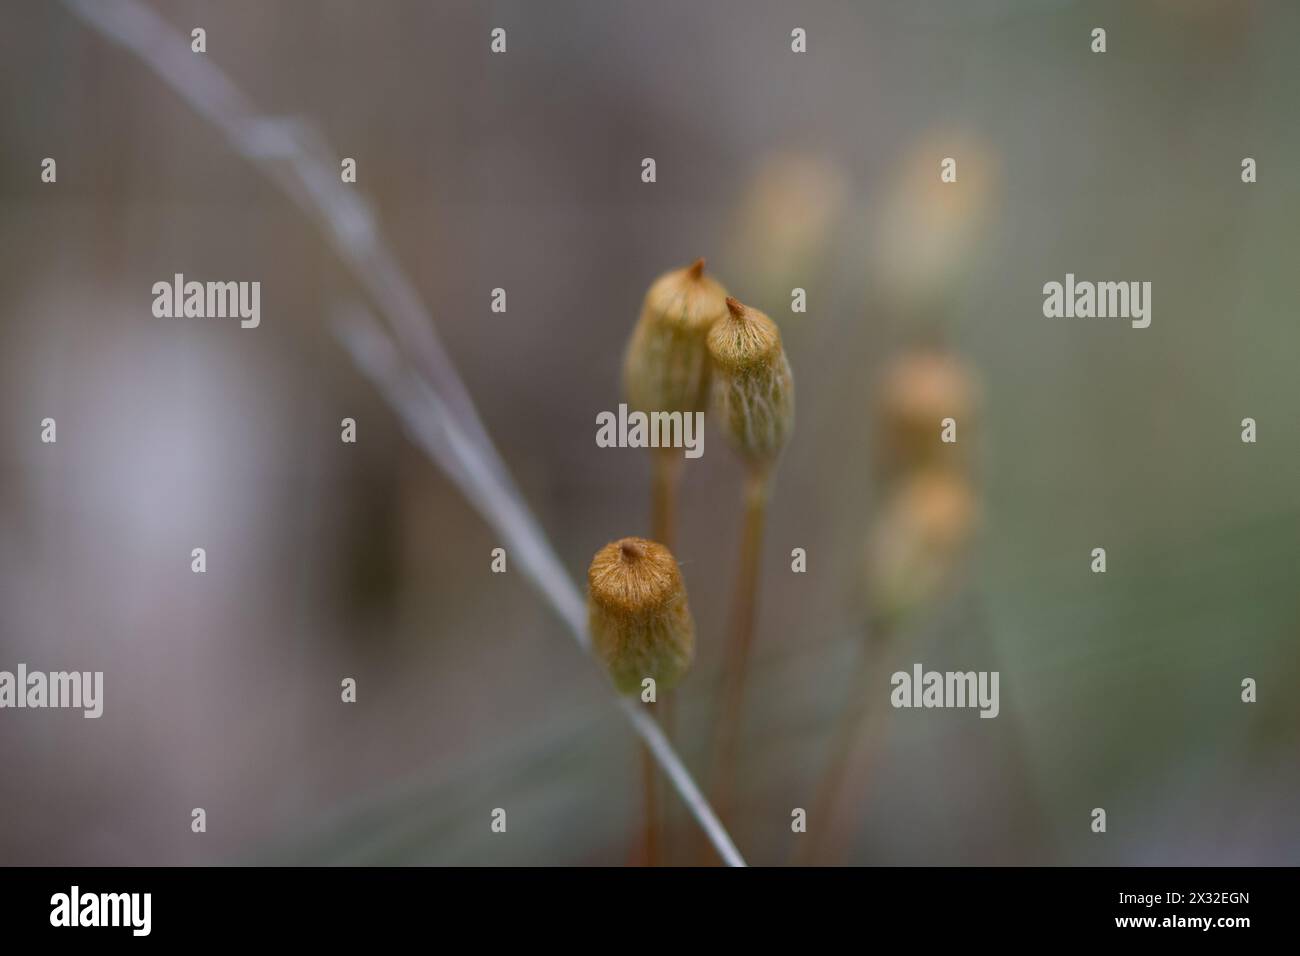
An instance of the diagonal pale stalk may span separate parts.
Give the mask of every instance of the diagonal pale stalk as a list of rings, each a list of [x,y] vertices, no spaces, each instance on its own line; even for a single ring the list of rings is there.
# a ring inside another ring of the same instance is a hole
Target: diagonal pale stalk
[[[228,142],[320,224],[339,256],[390,323],[396,342],[362,309],[338,318],[334,332],[357,366],[383,396],[418,445],[449,476],[505,542],[518,565],[566,625],[583,652],[590,655],[584,601],[501,460],[453,363],[441,345],[431,317],[389,248],[382,242],[373,211],[359,194],[339,181],[337,159],[307,124],[262,116],[210,56],[192,56],[188,39],[151,8],[135,0],[63,0],[69,10],[105,38],[128,49],[227,138]],[[619,697],[616,702],[727,865],[745,866],[744,860],[657,723],[634,701]]]
[[[754,631],[762,541],[770,483],[770,467],[756,465],[751,467],[743,486],[744,515],[739,558],[739,568],[727,644],[724,656],[721,712],[716,733],[713,769],[713,801],[723,819],[727,820],[731,812],[731,795],[733,791],[740,725],[743,713],[744,695]]]

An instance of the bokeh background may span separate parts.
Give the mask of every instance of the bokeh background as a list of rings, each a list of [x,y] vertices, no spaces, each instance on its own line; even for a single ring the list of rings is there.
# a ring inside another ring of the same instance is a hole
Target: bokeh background
[[[203,25],[210,58],[268,115],[304,118],[359,169],[359,189],[433,317],[507,463],[576,580],[606,540],[648,530],[649,464],[643,452],[595,447],[595,413],[618,406],[621,353],[650,280],[701,255],[730,290],[780,323],[798,387],[798,421],[772,499],[733,836],[752,864],[786,864],[796,848],[789,812],[810,805],[835,717],[861,688],[847,682],[863,642],[863,552],[875,509],[872,395],[889,360],[918,340],[944,339],[981,380],[983,401],[959,439],[974,460],[984,521],[962,584],[898,637],[890,665],[1001,670],[1001,717],[949,711],[896,711],[870,731],[876,753],[845,806],[850,824],[837,863],[1293,864],[1300,850],[1297,555],[1300,446],[1296,269],[1300,8],[1284,2],[707,2],[174,2],[154,7],[184,35]],[[361,294],[319,229],[142,64],[55,4],[5,0],[0,72],[0,668],[104,670],[106,715],[96,722],[69,711],[0,711],[0,863],[620,864],[635,858],[641,792],[635,740],[597,673],[520,572],[489,573],[496,536],[417,448],[328,331],[331,309]],[[688,766],[703,778],[740,521],[740,468],[716,430],[686,471],[679,550],[700,634],[699,661],[679,696],[677,737]],[[178,271],[190,278],[262,281],[262,324],[153,318],[150,286]],[[1069,271],[1083,279],[1152,281],[1153,324],[1043,318],[1041,286]],[[958,158],[958,184],[938,184],[942,157]],[[339,443],[342,417],[359,421],[359,443]],[[508,835],[488,831],[493,807],[508,809]],[[488,52],[494,26],[508,29],[508,54]],[[1258,159],[1259,183],[1240,182],[1241,157]],[[207,548],[208,573],[190,573],[190,548]],[[1108,834],[1090,833],[1091,808],[1107,808]],[[1089,52],[1092,27],[1108,29],[1108,53]],[[358,679],[358,703],[339,702],[342,677]],[[39,182],[43,157],[58,159],[58,184]],[[190,808],[207,809],[208,833],[190,833]],[[1259,703],[1239,702],[1244,676],[1259,681]],[[57,445],[39,443],[43,417],[58,420]],[[1088,572],[1096,546],[1108,548],[1108,574]],[[678,863],[692,829],[676,808]],[[793,286],[807,288],[808,313],[790,313]],[[790,573],[791,548],[807,549],[808,573]],[[1257,445],[1238,438],[1244,416],[1259,421]],[[658,183],[639,181],[643,156],[657,159]],[[793,27],[808,30],[808,53],[790,53]],[[495,286],[508,289],[508,313],[488,310]]]

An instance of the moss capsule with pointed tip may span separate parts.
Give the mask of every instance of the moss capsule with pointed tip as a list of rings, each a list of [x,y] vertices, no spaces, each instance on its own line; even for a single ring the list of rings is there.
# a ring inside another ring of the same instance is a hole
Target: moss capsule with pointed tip
[[[766,467],[775,462],[792,433],[794,417],[794,390],[792,374],[775,324],[768,316],[729,297],[726,301],[728,313],[712,327],[706,340],[714,371],[714,401],[721,427],[735,449],[753,467]]]
[[[644,412],[691,412],[704,410],[708,400],[709,368],[705,337],[710,327],[726,313],[726,290],[704,271],[705,261],[701,258],[690,266],[665,273],[654,282],[647,293],[624,359],[624,390],[631,408]]]
[[[589,596],[588,603],[589,629],[594,648],[608,669],[616,689],[624,693],[638,693],[645,678],[654,678],[659,693],[676,685],[689,668],[694,656],[695,632],[684,583],[676,560],[665,546],[644,538],[630,537],[609,543],[596,553],[588,571]]]

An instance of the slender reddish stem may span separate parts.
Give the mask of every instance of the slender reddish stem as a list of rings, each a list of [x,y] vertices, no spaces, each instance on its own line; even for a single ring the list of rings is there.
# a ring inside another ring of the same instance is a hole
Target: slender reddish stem
[[[730,815],[746,681],[753,640],[762,542],[768,493],[768,473],[766,469],[754,468],[747,477],[744,487],[744,516],[739,559],[739,568],[724,662],[721,713],[716,734],[713,770],[715,809],[725,821]]]

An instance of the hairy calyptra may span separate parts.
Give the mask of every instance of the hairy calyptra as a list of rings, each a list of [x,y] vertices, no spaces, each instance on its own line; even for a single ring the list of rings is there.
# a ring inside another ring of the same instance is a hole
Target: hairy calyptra
[[[657,278],[647,293],[624,359],[624,390],[631,408],[644,412],[692,412],[705,410],[708,400],[709,368],[705,338],[711,326],[726,313],[726,290],[704,271],[705,261],[701,258],[688,267],[671,271]]]
[[[726,301],[727,313],[708,333],[707,346],[714,369],[714,402],[720,417],[720,424],[732,445],[751,467],[765,469],[775,462],[792,432],[794,418],[794,389],[792,376],[777,327],[768,316],[729,297]]]
[[[638,693],[645,678],[653,678],[659,691],[670,689],[684,676],[694,657],[695,631],[685,588],[677,561],[665,546],[644,538],[630,537],[609,543],[595,554],[588,572],[589,595],[588,604],[589,627],[594,649],[607,667],[616,688],[623,693]]]

